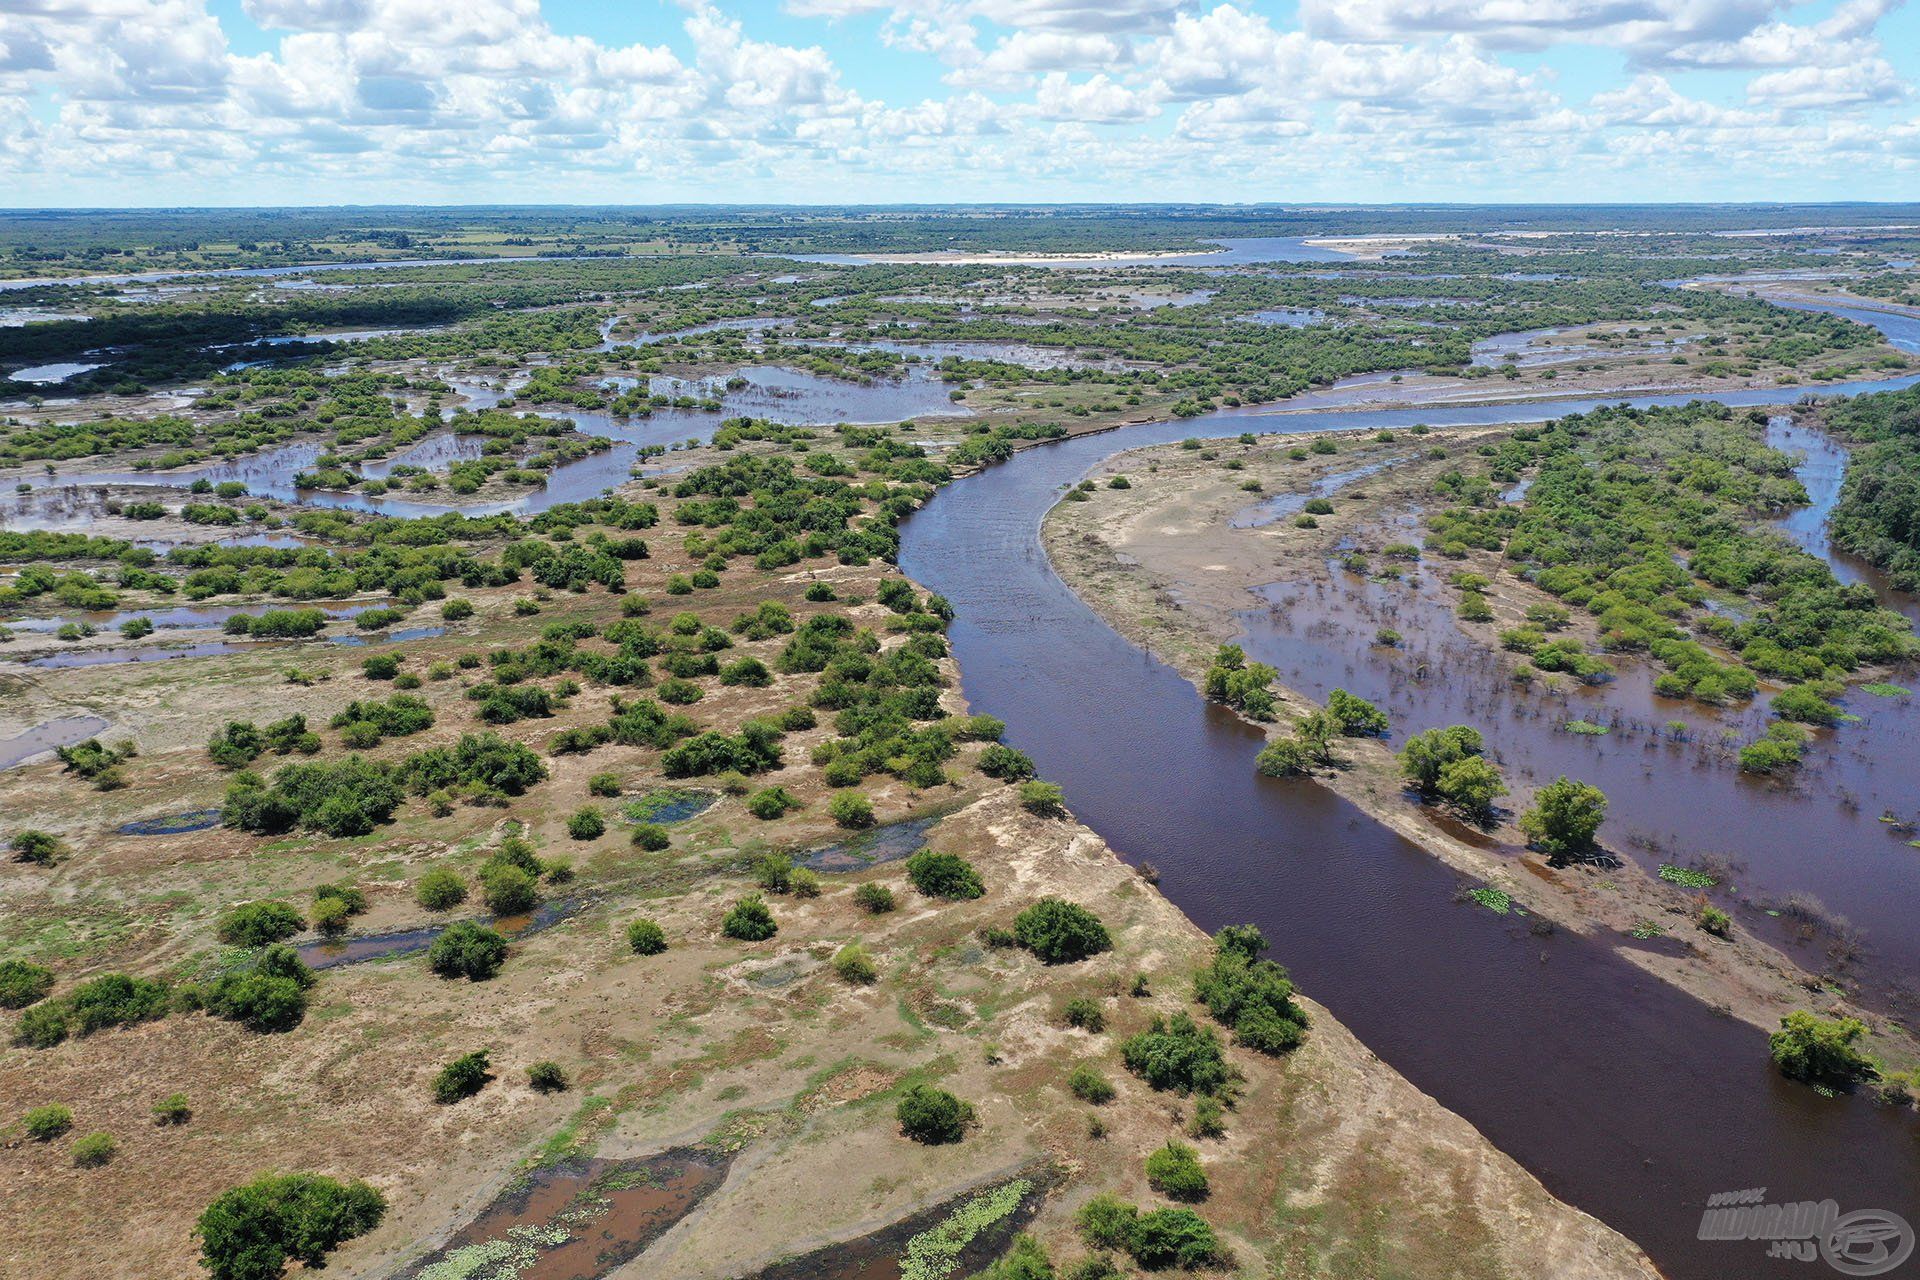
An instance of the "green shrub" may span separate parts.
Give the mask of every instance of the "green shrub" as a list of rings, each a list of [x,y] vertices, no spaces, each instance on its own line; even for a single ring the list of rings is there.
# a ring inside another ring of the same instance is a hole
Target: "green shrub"
[[[1170,1020],[1156,1017],[1149,1029],[1128,1038],[1122,1045],[1123,1060],[1128,1069],[1157,1090],[1206,1094],[1216,1093],[1230,1082],[1233,1075],[1225,1060],[1218,1037],[1209,1029],[1200,1027],[1184,1012],[1175,1014]]]
[[[362,1182],[343,1183],[314,1174],[268,1175],[221,1194],[201,1215],[194,1230],[201,1242],[203,1264],[215,1280],[280,1280],[288,1261],[300,1261],[309,1268],[323,1267],[327,1255],[344,1242],[370,1232],[383,1218],[387,1204],[379,1192]]]
[[[856,791],[840,791],[831,798],[828,808],[829,814],[839,827],[850,829],[862,829],[872,826],[875,821],[873,805],[868,797]]]
[[[95,1131],[75,1140],[71,1152],[74,1164],[80,1167],[98,1167],[109,1163],[117,1152],[117,1145],[111,1134],[104,1131]]]
[[[1075,1097],[1095,1105],[1101,1105],[1111,1100],[1116,1094],[1115,1088],[1103,1074],[1088,1064],[1080,1064],[1068,1075],[1068,1087]]]
[[[22,1119],[23,1127],[28,1137],[37,1142],[49,1142],[63,1135],[71,1129],[73,1121],[71,1109],[61,1104],[49,1104],[27,1110]]]
[[[972,900],[984,895],[984,885],[976,869],[965,859],[955,854],[923,849],[907,859],[905,869],[910,882],[924,895],[952,900]]]
[[[442,605],[440,611],[443,619],[449,621],[460,621],[474,616],[475,608],[470,600],[456,597],[446,600]]]
[[[1201,1165],[1194,1147],[1174,1140],[1149,1155],[1144,1165],[1149,1186],[1171,1199],[1190,1202],[1205,1199],[1209,1192],[1209,1180]]]
[[[219,941],[230,946],[259,947],[282,941],[302,931],[306,926],[306,921],[299,911],[284,902],[264,900],[239,905],[223,913],[216,924],[216,935]]]
[[[545,1093],[564,1091],[569,1087],[569,1081],[564,1071],[557,1063],[550,1061],[542,1061],[529,1066],[529,1086],[538,1092]]]
[[[1259,955],[1268,945],[1256,926],[1225,926],[1217,935],[1213,962],[1195,975],[1195,996],[1218,1021],[1234,1029],[1236,1042],[1270,1055],[1291,1051],[1303,1041],[1308,1018],[1293,1000],[1294,987],[1283,968]]]
[[[479,1049],[462,1055],[446,1064],[436,1075],[432,1088],[435,1100],[444,1105],[456,1103],[474,1095],[494,1078],[490,1070],[489,1050]]]
[[[482,867],[480,874],[483,898],[489,909],[496,915],[507,916],[524,914],[538,904],[539,896],[535,874],[518,865],[490,859]]]
[[[1198,1269],[1215,1261],[1219,1253],[1217,1238],[1209,1225],[1190,1210],[1182,1208],[1160,1208],[1141,1214],[1132,1225],[1126,1248],[1135,1261],[1145,1269],[1154,1270],[1177,1266],[1187,1269]]]
[[[567,821],[567,830],[570,838],[579,841],[587,841],[599,838],[606,830],[605,819],[598,810],[591,807],[583,807],[571,815]]]
[[[1849,1017],[1826,1019],[1807,1011],[1793,1011],[1781,1019],[1781,1028],[1771,1034],[1769,1043],[1773,1060],[1782,1073],[1792,1079],[1836,1089],[1847,1089],[1878,1074],[1874,1064],[1855,1046],[1867,1029],[1860,1020]]]
[[[777,933],[777,924],[762,898],[756,894],[739,899],[723,918],[722,932],[726,937],[747,942],[757,942],[769,939]]]
[[[893,911],[896,905],[894,895],[890,888],[879,883],[867,882],[857,887],[853,895],[856,904],[871,914],[882,914]]]
[[[801,802],[783,786],[775,786],[760,790],[749,797],[746,803],[749,812],[757,818],[767,821],[779,819],[788,812],[802,807]]]
[[[1063,1012],[1063,1018],[1068,1026],[1098,1034],[1105,1029],[1104,1011],[1097,1001],[1087,997],[1078,997],[1068,1001]]]
[[[171,994],[165,983],[116,973],[103,975],[80,984],[63,1001],[68,1022],[77,1034],[84,1036],[109,1027],[133,1025],[165,1016],[171,1004]],[[30,1016],[45,1005],[29,1011]]]
[[[655,922],[649,919],[641,919],[633,922],[627,927],[627,943],[634,954],[645,956],[661,954],[667,950],[668,944],[664,930]]]
[[[1225,1110],[1220,1100],[1210,1095],[1203,1095],[1195,1099],[1193,1115],[1188,1128],[1189,1134],[1197,1138],[1218,1138],[1226,1133],[1224,1120]]]
[[[1030,812],[1042,817],[1057,818],[1067,816],[1063,789],[1056,784],[1039,780],[1029,780],[1021,783],[1019,792],[1021,805]]]
[[[9,844],[18,860],[43,865],[50,865],[65,851],[65,844],[57,837],[44,831],[29,829],[17,833]]]
[[[429,910],[439,911],[447,910],[464,902],[468,894],[467,885],[457,873],[445,868],[434,868],[424,873],[415,886],[415,897],[420,906]]]
[[[598,797],[618,797],[621,793],[621,783],[619,775],[611,772],[597,773],[588,779],[588,794]]]
[[[671,846],[671,834],[666,827],[655,823],[641,823],[635,827],[632,836],[632,843],[643,850],[650,851],[661,851]]]
[[[863,944],[854,940],[838,950],[832,960],[833,968],[841,979],[857,985],[868,985],[875,981],[878,975],[877,967]]]
[[[346,902],[340,898],[328,897],[315,900],[312,909],[312,924],[314,929],[323,935],[331,937],[337,936],[346,930],[351,912]]]
[[[1127,1249],[1132,1230],[1139,1217],[1139,1209],[1110,1194],[1100,1193],[1089,1200],[1076,1215],[1076,1224],[1085,1242],[1095,1249]]]
[[[1014,933],[1018,943],[1048,964],[1078,961],[1110,949],[1111,939],[1104,925],[1095,914],[1080,906],[1055,897],[1044,897],[1014,917]]]
[[[509,945],[506,938],[497,931],[472,921],[457,921],[435,938],[427,951],[430,970],[444,978],[464,978],[476,982],[489,980],[497,975],[508,953]]]
[[[982,752],[978,764],[979,770],[988,776],[1009,783],[1030,780],[1036,776],[1036,770],[1032,760],[1024,753],[1000,743],[993,743]]]
[[[185,1093],[174,1093],[163,1098],[154,1104],[151,1110],[155,1124],[161,1126],[178,1126],[186,1123],[191,1119],[192,1110],[188,1097]]]
[[[292,948],[281,943],[267,946],[242,965],[225,971],[219,978],[196,993],[207,1012],[221,1018],[242,1023],[248,1029],[262,1034],[289,1031],[303,1019],[307,1003],[307,992],[316,982],[314,975]]]
[[[960,1141],[975,1115],[974,1108],[951,1093],[928,1084],[915,1084],[903,1093],[896,1106],[896,1117],[902,1132],[915,1141],[930,1145],[946,1144]]]
[[[34,1004],[46,997],[52,988],[54,979],[51,971],[43,966],[20,960],[0,961],[0,1008],[19,1009]]]

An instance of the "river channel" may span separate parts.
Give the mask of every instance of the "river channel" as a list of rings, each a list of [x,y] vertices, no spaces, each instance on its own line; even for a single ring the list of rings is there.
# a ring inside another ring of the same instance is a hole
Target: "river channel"
[[[1536,937],[1523,921],[1454,902],[1460,879],[1414,845],[1315,783],[1261,779],[1252,766],[1265,735],[1202,697],[1180,674],[1114,633],[1052,571],[1039,541],[1041,519],[1066,488],[1115,451],[1190,437],[1538,421],[1619,401],[1584,399],[1541,404],[1282,414],[1243,409],[1178,423],[1144,424],[1039,448],[946,487],[904,525],[901,568],[956,606],[951,637],[972,709],[1006,720],[1008,742],[1032,755],[1043,775],[1063,784],[1075,813],[1130,861],[1154,863],[1164,892],[1203,928],[1254,921],[1304,987],[1406,1077],[1467,1118],[1559,1195],[1626,1233],[1672,1277],[1806,1275],[1806,1264],[1766,1259],[1764,1244],[1698,1241],[1701,1211],[1712,1194],[1765,1186],[1772,1201],[1835,1199],[1844,1211],[1874,1207],[1910,1213],[1920,1202],[1920,1145],[1912,1116],[1857,1098],[1825,1098],[1772,1070],[1763,1035],[1643,972],[1605,946],[1564,933]],[[1733,405],[1787,404],[1805,394],[1800,388],[1721,396]],[[1833,390],[1857,392],[1908,386],[1906,379]],[[1644,397],[1630,403],[1680,403],[1694,397]]]

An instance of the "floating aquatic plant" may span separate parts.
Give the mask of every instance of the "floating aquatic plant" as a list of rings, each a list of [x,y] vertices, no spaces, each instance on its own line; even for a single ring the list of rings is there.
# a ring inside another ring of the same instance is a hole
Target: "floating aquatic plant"
[[[1508,894],[1496,888],[1482,886],[1467,891],[1466,896],[1481,905],[1501,915],[1509,914],[1512,909],[1512,900]]]
[[[1716,878],[1702,871],[1663,864],[1658,870],[1658,874],[1661,879],[1686,888],[1704,889],[1717,884]]]

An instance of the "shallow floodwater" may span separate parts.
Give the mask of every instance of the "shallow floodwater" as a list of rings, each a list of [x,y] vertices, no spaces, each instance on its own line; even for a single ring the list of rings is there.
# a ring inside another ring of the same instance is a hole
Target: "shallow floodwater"
[[[794,425],[872,424],[918,418],[971,416],[971,410],[954,402],[930,368],[913,366],[901,378],[861,384],[774,366],[749,366],[703,380],[652,379],[649,387],[659,393],[718,399],[719,411],[667,408],[628,418],[590,410],[542,411],[542,417],[570,419],[581,433],[614,441],[611,448],[554,467],[544,486],[512,499],[463,504],[446,500],[441,490],[412,497],[396,489],[384,495],[295,488],[294,476],[312,469],[330,446],[319,439],[290,443],[231,461],[218,461],[166,472],[77,469],[40,482],[33,492],[0,497],[0,528],[78,530],[105,514],[104,486],[186,487],[203,478],[214,484],[239,480],[254,495],[314,506],[415,518],[457,511],[476,517],[507,512],[534,514],[554,506],[594,498],[629,480],[643,447],[707,441],[728,417],[747,416]],[[385,479],[402,461],[440,472],[457,459],[478,455],[479,438],[438,431],[363,470],[370,479]],[[474,407],[491,407],[508,394],[485,384],[451,381],[455,391]],[[745,377],[747,386],[729,390],[725,384],[731,377]]]
[[[1395,1068],[1473,1123],[1563,1197],[1630,1235],[1671,1277],[1801,1276],[1803,1265],[1766,1259],[1764,1245],[1696,1240],[1702,1207],[1713,1193],[1762,1186],[1777,1200],[1835,1198],[1843,1208],[1907,1208],[1920,1201],[1920,1150],[1912,1118],[1855,1098],[1828,1099],[1777,1076],[1761,1035],[1634,968],[1607,948],[1564,933],[1536,938],[1518,920],[1453,902],[1460,879],[1419,849],[1316,784],[1260,779],[1252,766],[1265,735],[1203,699],[1182,677],[1107,628],[1054,574],[1038,544],[1039,521],[1062,491],[1115,451],[1202,435],[1534,421],[1596,407],[1590,401],[1273,416],[1243,409],[1179,423],[1149,424],[1042,447],[945,488],[903,525],[902,569],[957,606],[951,637],[973,709],[1007,721],[1007,741],[1034,756],[1042,775],[1064,784],[1073,811],[1131,861],[1155,863],[1163,892],[1206,929],[1253,920],[1304,986]],[[1735,403],[1784,403],[1803,394],[1797,389],[1727,397]]]
[[[639,1255],[724,1182],[733,1157],[682,1147],[641,1159],[622,1160],[580,1156],[536,1166],[517,1176],[480,1214],[442,1247],[393,1274],[398,1277],[444,1276],[475,1280],[597,1280]]]

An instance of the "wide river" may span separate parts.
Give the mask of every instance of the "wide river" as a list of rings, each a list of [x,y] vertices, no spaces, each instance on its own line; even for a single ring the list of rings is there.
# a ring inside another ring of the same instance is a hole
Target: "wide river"
[[[1762,1032],[1726,1018],[1599,945],[1566,933],[1535,937],[1522,922],[1454,902],[1460,878],[1415,846],[1313,782],[1261,779],[1252,766],[1265,735],[1204,699],[1181,675],[1115,633],[1055,575],[1040,544],[1041,520],[1063,491],[1114,452],[1188,437],[1536,421],[1622,401],[1585,399],[1523,405],[1282,414],[1239,409],[1185,422],[1145,424],[1034,449],[946,487],[904,524],[901,568],[956,606],[951,636],[972,708],[1007,721],[1007,741],[1032,755],[1043,775],[1064,785],[1073,811],[1127,859],[1157,866],[1162,890],[1203,928],[1257,922],[1299,982],[1396,1069],[1481,1129],[1557,1194],[1634,1238],[1671,1277],[1806,1276],[1806,1264],[1766,1258],[1766,1244],[1698,1241],[1701,1212],[1710,1194],[1764,1187],[1771,1202],[1835,1199],[1841,1210],[1888,1209],[1920,1221],[1920,1134],[1912,1116],[1857,1097],[1827,1099],[1776,1074]],[[1920,321],[1861,314],[1909,349],[1920,350]],[[1718,396],[1731,405],[1785,404],[1806,394],[1801,388]],[[1843,388],[1854,393],[1909,385],[1907,380]],[[1629,404],[1679,403],[1692,397],[1641,397]]]

